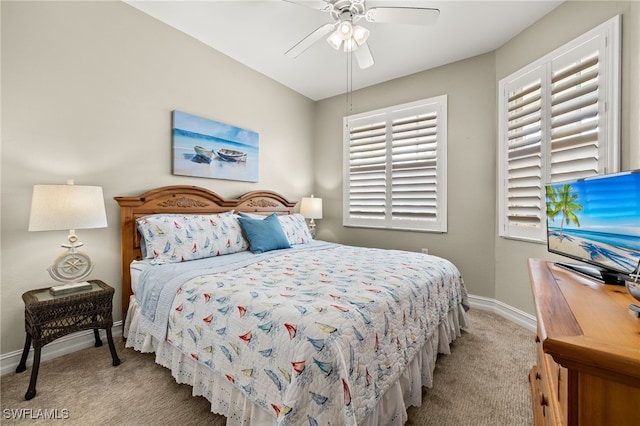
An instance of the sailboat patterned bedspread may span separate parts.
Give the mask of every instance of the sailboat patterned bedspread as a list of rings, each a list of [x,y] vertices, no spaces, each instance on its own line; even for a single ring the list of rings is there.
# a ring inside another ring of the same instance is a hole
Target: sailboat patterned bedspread
[[[446,320],[449,311],[463,302],[464,289],[460,274],[452,263],[444,259],[419,253],[332,245],[328,248],[298,252],[283,249],[278,254],[230,271],[200,275],[182,284],[168,314],[167,340],[195,360],[218,372],[253,401],[273,414],[277,424],[356,424],[361,422],[441,323]]]

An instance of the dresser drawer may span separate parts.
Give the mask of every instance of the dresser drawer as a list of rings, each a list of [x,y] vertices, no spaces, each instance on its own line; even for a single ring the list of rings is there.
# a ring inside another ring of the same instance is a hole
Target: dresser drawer
[[[533,391],[533,383],[532,386],[532,392],[537,392],[533,395],[534,401],[534,406],[540,406],[543,420],[540,424],[551,425],[566,425],[566,417],[563,413],[567,410],[562,405],[566,403],[566,389],[561,391],[562,386],[566,387],[566,380],[561,380],[562,372],[563,368],[553,361],[552,357],[544,353],[542,343],[538,334],[536,337],[536,357],[537,363],[535,377],[537,380],[537,390]],[[560,397],[564,394],[564,400]],[[539,409],[537,407],[533,410]]]
[[[536,425],[549,424],[572,426],[640,426],[640,415],[638,409],[640,397],[640,321],[629,312],[630,295],[620,286],[603,284],[557,266],[553,263],[529,259],[529,271],[536,310],[539,337],[536,341],[536,370],[532,382],[533,409],[540,420],[536,419]]]

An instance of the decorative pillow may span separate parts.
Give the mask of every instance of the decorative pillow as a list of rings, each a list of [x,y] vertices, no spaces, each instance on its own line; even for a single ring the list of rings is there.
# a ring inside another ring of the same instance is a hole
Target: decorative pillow
[[[151,215],[137,219],[137,226],[144,239],[142,243],[146,248],[147,256],[152,257],[154,264],[180,262],[233,253],[246,250],[249,246],[242,236],[242,232],[236,217],[230,213],[210,215]]]
[[[280,215],[278,216],[282,229],[291,245],[299,244],[303,244],[311,242],[313,238],[310,232],[305,219],[302,215],[297,213],[292,215]],[[256,214],[241,212],[237,213],[242,217],[247,217],[260,220],[264,219],[266,216]]]
[[[291,246],[281,227],[277,214],[274,213],[264,219],[255,219],[247,217],[239,216],[238,220],[242,228],[244,235],[249,242],[249,246],[252,253],[261,253],[273,250],[280,249],[290,248]]]
[[[305,218],[300,214],[295,214],[289,215],[278,216],[283,230],[283,231],[291,245],[300,244],[310,243],[313,239],[307,225]]]

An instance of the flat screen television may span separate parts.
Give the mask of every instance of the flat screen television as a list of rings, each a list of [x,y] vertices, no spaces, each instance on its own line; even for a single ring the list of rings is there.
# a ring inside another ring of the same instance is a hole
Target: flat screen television
[[[546,184],[547,242],[548,251],[560,255],[583,262],[578,264],[558,262],[559,265],[590,276],[608,284],[624,284],[625,279],[640,267],[640,170],[631,171],[551,184]]]

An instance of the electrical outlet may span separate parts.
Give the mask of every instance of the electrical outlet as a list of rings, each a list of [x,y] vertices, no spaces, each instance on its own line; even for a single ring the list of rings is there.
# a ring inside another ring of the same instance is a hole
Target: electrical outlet
[[[423,254],[429,254],[428,251],[428,249],[426,248],[422,248],[421,251]]]

